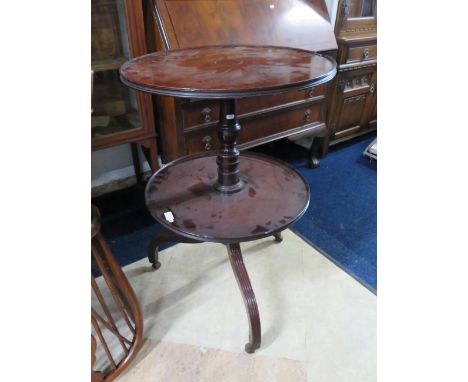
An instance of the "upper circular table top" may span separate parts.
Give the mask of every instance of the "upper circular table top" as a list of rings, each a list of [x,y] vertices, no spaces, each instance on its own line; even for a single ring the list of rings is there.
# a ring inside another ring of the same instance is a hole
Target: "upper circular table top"
[[[272,158],[243,151],[240,155],[240,176],[245,186],[237,193],[227,194],[217,191],[214,186],[217,178],[216,156],[212,153],[204,153],[189,157],[184,157],[172,162],[154,174],[148,182],[145,191],[146,204],[153,217],[166,228],[186,237],[202,241],[229,243],[249,241],[269,236],[284,229],[302,216],[309,204],[310,192],[308,183],[294,168],[283,162]]]
[[[157,52],[135,58],[122,65],[120,69],[121,80],[127,85],[138,90],[162,95],[191,98],[231,98],[266,95],[312,87],[331,80],[336,75],[336,62],[330,57],[321,56],[309,51],[284,47],[264,46],[208,46],[204,47],[181,49]]]

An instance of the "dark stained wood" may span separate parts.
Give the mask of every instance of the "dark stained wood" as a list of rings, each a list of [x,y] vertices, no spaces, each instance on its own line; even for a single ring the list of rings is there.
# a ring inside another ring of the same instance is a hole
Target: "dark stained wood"
[[[327,121],[331,131],[331,144],[344,141],[371,131],[377,129],[376,100],[377,76],[377,20],[375,16],[363,17],[349,17],[363,8],[352,8],[359,3],[348,0],[339,0],[335,30],[339,47],[337,56],[338,68],[338,73],[333,83],[333,89]],[[376,10],[376,1],[374,8],[371,0],[367,0],[368,8]]]
[[[307,51],[282,47],[248,46],[220,46],[216,47],[188,48],[154,53],[135,58],[121,66],[120,72],[122,81],[130,87],[156,94],[192,98],[233,98],[264,95],[308,88],[327,82],[336,75],[336,63],[333,58],[320,56]]]
[[[138,146],[135,142],[131,142],[133,143],[130,143],[132,155],[133,164],[138,184],[143,184],[143,177],[142,175],[140,158],[138,151]]]
[[[235,192],[239,191],[246,185],[245,180],[240,178],[239,161],[239,151],[236,146],[237,137],[240,130],[240,125],[238,122],[236,110],[236,100],[231,99],[229,100],[222,100],[219,107],[220,113],[218,125],[218,136],[221,147],[218,151],[216,162],[218,166],[217,176],[217,180],[214,184],[214,188],[218,191],[223,192]]]
[[[309,151],[309,159],[308,166],[311,168],[315,168],[319,167],[319,163],[318,158],[325,156],[328,149],[329,142],[328,131],[325,127],[325,125],[322,125],[322,134],[317,133],[313,140],[313,142]]]
[[[146,0],[147,39],[149,51],[158,51],[212,45],[237,44],[286,46],[326,53],[333,52],[337,46],[324,0],[283,0],[279,1],[255,0],[193,0],[189,1],[177,0]],[[238,103],[239,120],[246,126],[238,141],[246,147],[253,147],[257,145],[301,133],[305,136],[324,136],[323,131],[313,127],[324,125],[327,100],[325,96],[316,99],[320,113],[313,113],[310,121],[294,118],[295,123],[289,122],[289,116],[280,116],[290,112],[291,103],[295,101],[307,102],[311,98],[302,91],[290,97],[289,93],[266,95],[260,97],[240,99]],[[183,109],[190,101],[169,97],[158,96],[156,100],[158,111],[158,130],[162,160],[166,163],[185,155],[210,150],[209,146],[202,141],[205,136],[210,136],[213,128],[209,125],[217,119],[218,111],[212,110],[211,121],[204,119],[207,114],[203,112],[206,106],[201,103],[189,106],[192,114],[186,119],[187,110]],[[258,117],[247,125],[242,122],[244,114],[255,112]],[[186,129],[195,126],[199,127],[196,140]],[[317,87],[317,96],[326,94],[328,85]],[[326,147],[313,152],[327,153]],[[248,136],[242,135],[252,127]]]
[[[171,231],[162,231],[153,237],[148,246],[148,259],[152,266],[156,270],[162,266],[159,260],[159,252],[158,254],[159,246],[163,243],[171,242],[184,243],[201,243],[201,241],[187,238],[176,233]]]
[[[249,97],[239,99],[237,103],[237,110],[240,118],[244,119],[249,116],[256,115],[264,115],[265,111],[271,112],[283,110],[286,105],[289,110],[292,105],[305,105],[311,103],[320,103],[325,100],[328,84],[323,84],[310,89],[295,91],[290,91],[272,96],[264,97]],[[219,116],[218,103],[216,100],[204,100],[190,99],[184,101],[180,106],[182,110],[183,126],[185,131],[191,130],[198,127],[202,129],[216,124]]]
[[[247,271],[244,264],[239,243],[232,243],[228,245],[228,252],[231,265],[237,282],[242,295],[248,317],[249,327],[249,341],[245,346],[245,351],[248,353],[252,353],[261,346],[261,327],[260,318],[255,295],[253,291]]]
[[[280,232],[299,219],[308,207],[310,196],[309,185],[299,172],[287,164],[272,158],[252,153],[240,155],[236,145],[236,140],[241,127],[238,121],[235,95],[260,95],[267,91],[281,92],[290,89],[304,89],[328,81],[334,76],[336,64],[333,59],[323,58],[312,53],[289,48],[227,46],[178,50],[148,55],[132,60],[121,68],[121,79],[131,86],[146,90],[152,93],[167,95],[169,89],[171,93],[186,96],[187,90],[193,98],[202,97],[221,98],[217,125],[219,145],[218,153],[201,154],[184,157],[170,163],[152,176],[146,185],[145,198],[148,209],[156,220],[176,235],[166,235],[171,241],[178,234],[196,242],[207,241],[227,244],[232,267],[242,293],[248,314],[250,330],[250,341],[244,349],[250,353],[259,347],[261,338],[260,320],[254,294],[242,258],[239,243],[274,235],[277,242],[282,240]],[[156,253],[160,240],[156,236],[150,244],[148,258],[156,269],[160,266]],[[305,118],[310,122],[312,112],[306,109]],[[207,75],[210,80],[205,83],[196,79]]]
[[[283,233],[279,232],[274,234],[275,240],[277,242],[282,242],[283,240],[282,234]]]
[[[244,184],[241,190],[226,197],[224,193],[218,192],[215,187],[218,178],[216,155],[207,153],[178,159],[160,170],[148,181],[145,194],[147,206],[153,217],[166,228],[191,239],[214,242],[229,243],[260,239],[284,229],[301,217],[308,207],[310,192],[308,185],[304,178],[290,166],[272,158],[246,153],[240,155],[239,175]]]
[[[148,246],[148,259],[151,264],[152,268],[156,270],[160,268],[161,264],[159,260],[159,246],[163,243],[173,242],[180,243],[202,243],[202,241],[187,238],[176,233],[172,231],[162,231],[154,236],[150,242]],[[273,234],[276,242],[282,242],[283,238],[281,232],[276,232],[278,233]]]
[[[287,110],[280,109],[272,110],[266,115],[260,112],[247,113],[239,116],[239,121],[242,127],[237,140],[240,149],[254,146],[255,143],[262,143],[262,137],[258,138],[258,129],[263,133],[265,138],[271,137],[275,138],[277,133],[281,137],[293,135],[296,132],[301,132],[305,129],[317,127],[314,132],[320,134],[319,127],[324,125],[316,122],[320,117],[322,105],[316,102],[310,101],[291,104]],[[217,123],[211,123],[200,126],[195,126],[185,129],[186,142],[185,140],[187,154],[191,154],[218,149],[217,130]],[[206,137],[210,137],[211,146],[209,148],[205,146]],[[290,130],[285,133],[285,129]]]

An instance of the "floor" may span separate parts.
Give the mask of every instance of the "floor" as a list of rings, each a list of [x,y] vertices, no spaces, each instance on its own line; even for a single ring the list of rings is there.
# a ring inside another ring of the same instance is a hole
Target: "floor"
[[[245,262],[258,303],[262,326],[262,346],[254,355],[247,355],[243,350],[248,338],[248,325],[242,299],[232,272],[225,247],[219,244],[178,244],[159,253],[162,267],[153,272],[145,258],[123,268],[140,300],[145,322],[144,342],[141,350],[129,369],[117,381],[178,381],[273,381],[368,382],[376,380],[376,296],[347,273],[333,263],[291,231],[287,229],[282,243],[275,243],[272,238],[241,244]]]
[[[307,180],[311,188],[311,201],[308,209],[302,218],[293,225],[292,229],[321,251],[376,294],[377,288],[377,161],[372,161],[363,155],[364,150],[375,138],[376,134],[372,133],[332,147],[327,156],[321,160],[320,167],[312,170],[306,166],[307,150],[283,139],[254,149],[269,154],[292,164]]]

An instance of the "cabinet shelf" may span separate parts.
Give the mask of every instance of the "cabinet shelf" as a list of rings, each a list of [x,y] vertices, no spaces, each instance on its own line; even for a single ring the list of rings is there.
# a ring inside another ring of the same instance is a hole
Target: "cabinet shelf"
[[[91,66],[93,71],[96,72],[109,71],[114,70],[118,70],[120,67],[126,60],[124,57],[119,57],[121,58],[113,59],[96,61],[92,62]]]
[[[102,116],[92,116],[92,126],[91,130],[92,134],[92,138],[96,138],[101,137],[108,135],[135,129],[141,128],[142,125],[138,117],[138,113],[127,113],[127,114],[116,116],[100,115]]]

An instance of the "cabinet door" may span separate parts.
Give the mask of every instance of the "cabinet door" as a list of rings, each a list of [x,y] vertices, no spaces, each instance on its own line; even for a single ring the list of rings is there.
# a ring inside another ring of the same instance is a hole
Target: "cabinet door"
[[[369,121],[369,127],[376,127],[377,121],[377,71],[375,71],[372,78],[371,88],[370,90],[373,95],[372,96],[372,100]]]
[[[126,0],[91,0],[91,65],[93,72],[92,110],[91,125],[92,147],[98,149],[124,142],[149,134],[154,131],[154,120],[151,96],[140,92],[134,91],[121,83],[118,70],[123,63],[132,57],[146,53],[146,47],[143,32],[143,17],[141,5],[138,1]]]
[[[368,129],[374,128],[376,126],[377,112],[377,103],[376,105],[377,97],[376,91],[377,83],[377,71],[375,70],[372,74],[369,89],[369,95],[367,98],[365,108],[361,122],[361,126],[363,130]]]
[[[377,94],[375,91],[374,96],[373,105],[371,114],[370,123],[371,124],[376,124],[377,122]]]
[[[372,68],[366,68],[340,73],[337,83],[334,117],[332,124],[335,139],[339,139],[345,136],[358,133],[367,128],[369,120],[370,112],[369,108],[372,102],[373,96],[371,89],[373,70]]]

